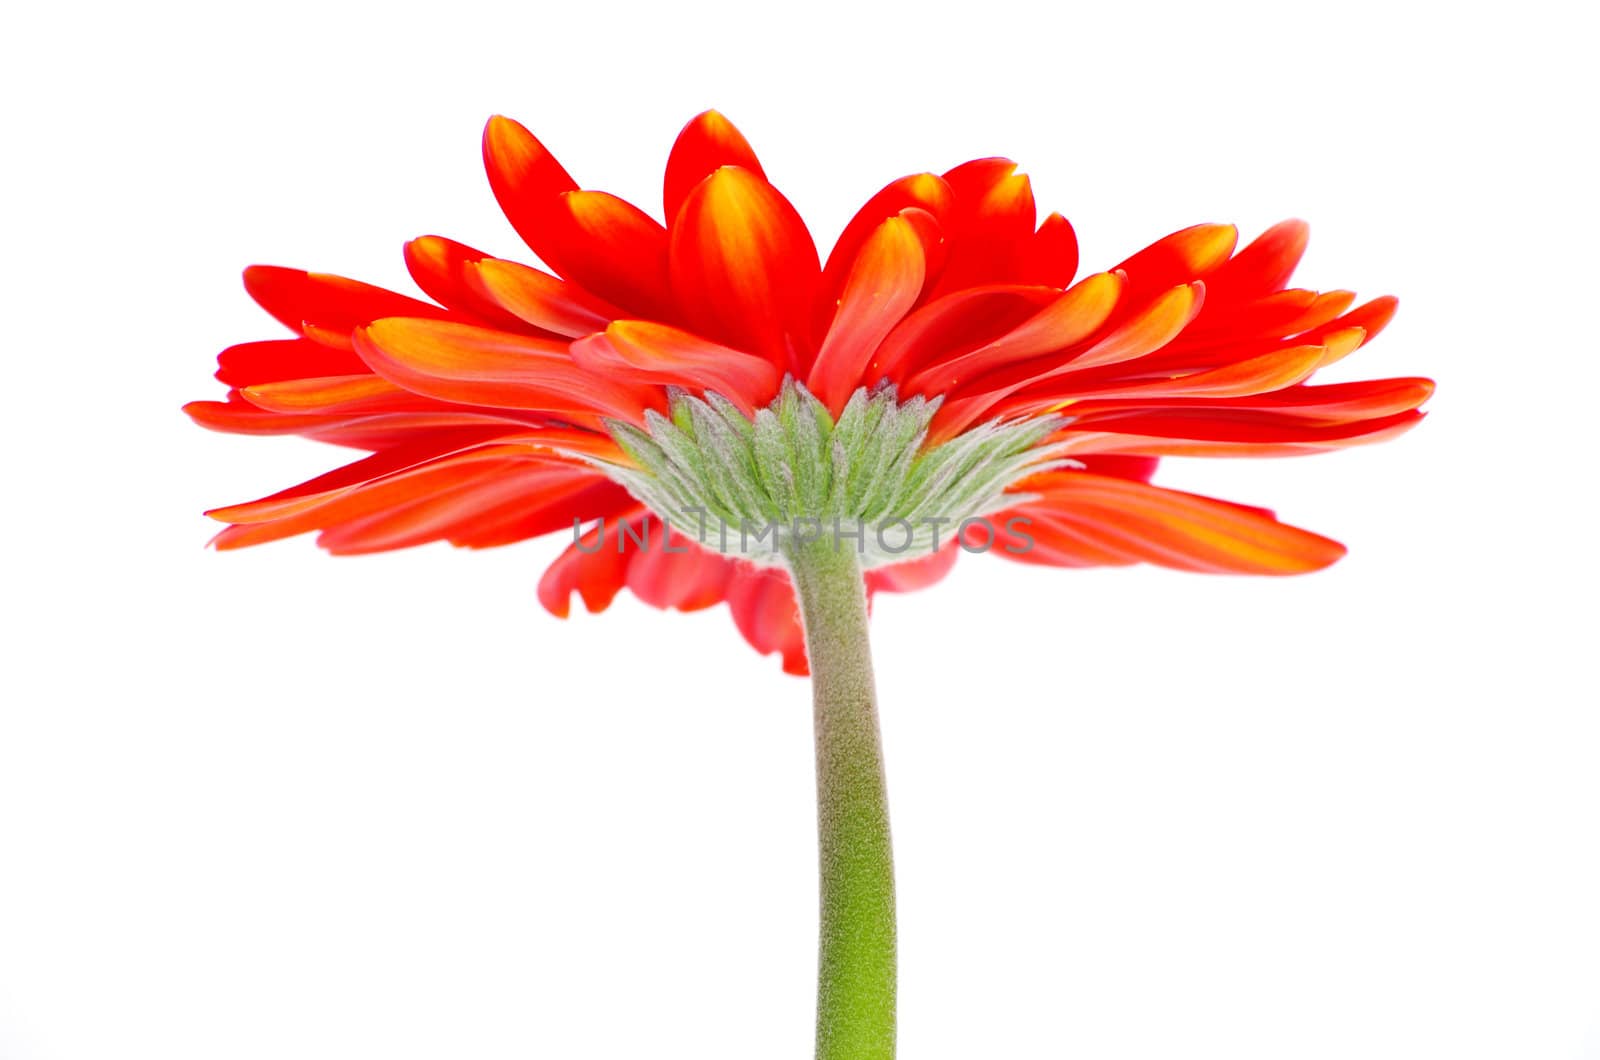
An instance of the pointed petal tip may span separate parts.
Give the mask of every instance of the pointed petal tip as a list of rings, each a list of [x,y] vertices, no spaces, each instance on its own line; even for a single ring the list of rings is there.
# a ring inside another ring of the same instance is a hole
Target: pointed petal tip
[[[484,130],[483,137],[486,147],[492,140],[497,141],[509,135],[513,135],[518,131],[526,132],[525,128],[513,119],[500,114],[493,114],[487,119]]]
[[[1219,251],[1218,256],[1225,258],[1231,253],[1238,243],[1238,226],[1231,223],[1220,223],[1199,226],[1203,230],[1204,244],[1207,248]],[[1227,251],[1220,251],[1225,246]]]
[[[1285,574],[1313,573],[1330,567],[1344,558],[1348,553],[1348,548],[1342,542],[1306,531],[1307,547],[1300,555],[1301,565],[1294,569],[1284,570]]]
[[[719,110],[715,108],[707,108],[693,117],[687,125],[692,126],[698,125],[718,129],[729,129],[734,128],[733,123]]]
[[[243,285],[248,293],[255,297],[261,292],[275,285],[310,275],[306,270],[289,267],[259,264],[252,264],[244,269],[241,274]]]
[[[1303,243],[1309,239],[1310,226],[1307,221],[1297,218],[1288,218],[1270,227],[1263,235],[1273,234],[1286,242],[1294,242]]]

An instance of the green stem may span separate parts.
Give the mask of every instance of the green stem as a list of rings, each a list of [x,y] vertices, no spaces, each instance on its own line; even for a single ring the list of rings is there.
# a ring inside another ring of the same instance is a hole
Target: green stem
[[[896,942],[893,868],[885,783],[868,636],[867,604],[858,556],[848,543],[821,540],[791,550],[786,558],[797,592],[812,675],[817,770],[821,913],[816,1060],[892,1060],[895,1048]]]

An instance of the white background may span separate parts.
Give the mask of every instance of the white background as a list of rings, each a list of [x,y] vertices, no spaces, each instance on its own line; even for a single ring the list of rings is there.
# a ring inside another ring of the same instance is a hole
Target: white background
[[[1303,283],[1402,297],[1397,323],[1337,376],[1434,375],[1442,384],[1429,421],[1397,444],[1300,461],[1169,463],[1158,481],[1269,506],[1352,547],[1333,571],[1295,581],[1216,579],[1159,571],[1049,572],[971,556],[934,592],[881,601],[874,624],[901,884],[903,1058],[1600,1058],[1600,726],[1593,669],[1596,238],[1593,31],[1574,4],[1081,4],[549,5],[30,5],[7,16],[4,63],[4,705],[0,720],[0,1060],[311,1060],[809,1056],[815,889],[808,689],[739,642],[724,611],[666,616],[625,597],[607,614],[559,623],[537,608],[533,587],[558,538],[475,555],[440,546],[372,558],[329,559],[304,539],[225,556],[205,550],[203,508],[257,496],[331,467],[344,453],[300,441],[208,435],[178,414],[183,400],[215,396],[214,351],[279,331],[241,292],[237,270],[251,262],[299,265],[403,287],[402,239],[436,231],[507,256],[524,256],[480,174],[477,136],[491,112],[520,117],[585,181],[658,209],[660,165],[681,123],[711,105],[738,122],[824,242],[889,178],[999,152],[1021,160],[1044,208],[1069,213],[1093,269],[1194,221],[1237,221],[1247,238],[1288,215],[1313,223]]]

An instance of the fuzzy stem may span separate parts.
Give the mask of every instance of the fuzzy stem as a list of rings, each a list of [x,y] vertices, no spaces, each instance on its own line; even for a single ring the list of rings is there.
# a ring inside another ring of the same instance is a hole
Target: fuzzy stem
[[[817,772],[821,918],[817,1015],[816,1060],[893,1060],[895,1045],[896,938],[893,869],[884,772],[868,637],[867,605],[859,559],[852,547],[834,540],[820,540],[790,550],[786,558],[797,592],[812,675]]]

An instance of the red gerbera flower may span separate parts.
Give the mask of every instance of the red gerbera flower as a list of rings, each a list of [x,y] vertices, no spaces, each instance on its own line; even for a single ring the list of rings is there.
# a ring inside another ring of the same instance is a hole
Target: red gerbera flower
[[[1269,511],[1156,487],[1148,481],[1159,457],[1303,454],[1391,437],[1415,424],[1432,384],[1416,377],[1317,387],[1309,378],[1377,334],[1395,303],[1286,287],[1307,240],[1303,223],[1280,223],[1236,254],[1232,226],[1189,227],[1076,284],[1077,240],[1060,214],[1037,224],[1029,183],[1006,159],[984,159],[895,181],[866,202],[823,261],[798,213],[770,182],[743,136],[713,112],[687,125],[666,163],[664,225],[619,198],[580,187],[529,132],[508,119],[491,119],[483,143],[491,187],[513,225],[552,272],[497,259],[437,236],[410,242],[406,262],[431,303],[337,277],[278,268],[248,269],[247,290],[297,337],[234,346],[220,356],[229,399],[187,407],[202,425],[239,432],[300,434],[370,451],[371,455],[287,491],[210,513],[229,524],[215,542],[228,549],[311,531],[334,553],[371,552],[442,540],[476,548],[587,526],[540,582],[544,606],[564,616],[574,591],[599,611],[625,586],[654,606],[690,610],[726,601],[745,639],[798,674],[813,668],[821,880],[817,1053],[819,1060],[889,1060],[894,1055],[896,955],[892,858],[867,630],[867,594],[918,589],[940,579],[963,548],[1059,567],[1151,563],[1192,571],[1291,575],[1324,567],[1344,553],[1335,541],[1278,522]]]
[[[942,578],[964,543],[1025,562],[1068,567],[1146,562],[1192,571],[1287,575],[1323,568],[1344,553],[1337,542],[1279,522],[1267,511],[1150,485],[1158,457],[1306,454],[1390,438],[1416,424],[1433,385],[1420,377],[1312,386],[1312,375],[1372,339],[1392,317],[1396,301],[1287,287],[1308,238],[1303,222],[1279,223],[1237,253],[1231,225],[1189,227],[1080,280],[1075,232],[1059,213],[1038,224],[1028,179],[998,157],[895,180],[866,201],[824,260],[794,207],[773,185],[744,137],[715,111],[684,128],[665,166],[663,223],[623,199],[581,187],[531,133],[508,118],[491,119],[482,142],[491,188],[513,226],[551,271],[496,258],[435,235],[406,244],[408,270],[431,302],[330,275],[260,265],[245,272],[248,293],[295,335],[227,348],[216,376],[232,388],[226,399],[186,406],[202,426],[241,433],[300,434],[372,454],[286,491],[208,513],[229,525],[214,540],[219,549],[247,546],[312,531],[332,553],[374,552],[442,540],[469,547],[497,546],[581,525],[590,527],[543,576],[539,599],[564,617],[573,591],[598,612],[625,586],[654,607],[694,610],[727,601],[739,630],[758,651],[781,653],[787,671],[805,673],[806,655],[789,576],[782,567],[741,561],[659,510],[686,495],[650,492],[682,463],[720,431],[735,464],[760,447],[737,432],[790,406],[821,426],[820,467],[832,469],[847,437],[875,438],[869,419],[912,407],[908,454],[948,453],[944,484],[969,481],[980,457],[1000,479],[959,513],[985,515],[985,530],[958,527],[864,566],[868,591],[913,591]],[[732,488],[709,470],[697,486],[718,497]]]

